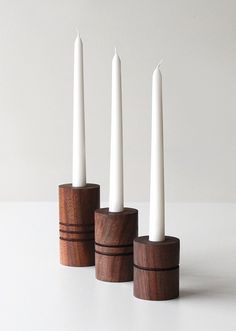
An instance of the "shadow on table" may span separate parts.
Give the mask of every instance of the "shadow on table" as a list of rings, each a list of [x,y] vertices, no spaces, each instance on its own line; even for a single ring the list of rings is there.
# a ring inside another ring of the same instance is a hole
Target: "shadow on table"
[[[211,299],[218,300],[216,299],[223,300],[236,301],[236,280],[235,282],[236,277],[232,274],[228,275],[219,275],[221,274],[216,275],[215,273],[211,274],[207,273],[206,274],[202,273],[198,273],[195,271],[188,270],[188,272],[182,271],[180,278],[180,298],[190,298],[194,297],[204,299]]]

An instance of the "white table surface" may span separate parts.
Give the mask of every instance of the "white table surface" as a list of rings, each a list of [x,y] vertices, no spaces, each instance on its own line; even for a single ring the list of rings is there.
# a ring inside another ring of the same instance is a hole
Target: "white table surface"
[[[94,267],[82,268],[64,267],[59,264],[58,235],[58,212],[56,203],[0,203],[1,235],[0,246],[1,269],[0,274],[0,331],[72,331],[99,330],[103,331],[164,330],[198,331],[203,330],[225,331],[236,330],[236,204],[168,204],[166,214],[167,234],[178,236],[181,240],[181,264],[180,299],[162,302],[152,302],[135,299],[132,294],[132,282],[116,284],[97,281],[94,276]],[[129,206],[138,208],[140,212],[140,234],[146,234],[148,227],[148,211],[147,204],[130,203]]]

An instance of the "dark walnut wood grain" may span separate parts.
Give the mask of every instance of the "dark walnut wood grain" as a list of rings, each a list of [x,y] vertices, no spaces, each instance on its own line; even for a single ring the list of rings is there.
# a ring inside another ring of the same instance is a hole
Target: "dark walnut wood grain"
[[[141,299],[148,300],[168,300],[176,298],[179,296],[179,258],[180,242],[178,238],[166,236],[164,241],[160,242],[155,242],[149,241],[149,236],[142,236],[144,237],[139,237],[134,240],[134,296]]]
[[[84,225],[89,225],[94,224],[94,210],[100,207],[100,186],[96,184],[87,184],[83,187],[74,187],[70,184],[64,184],[59,186],[59,216],[60,222],[67,224]]]
[[[77,267],[93,266],[95,264],[94,247],[94,240],[84,241],[71,241],[60,239],[60,260],[61,264],[68,266]]]
[[[84,187],[74,187],[70,184],[64,184],[59,186],[59,215],[60,223],[59,221],[60,241],[60,263],[67,266],[90,266],[95,264],[94,237],[94,211],[100,207],[100,186],[96,184],[88,184]]]
[[[138,235],[138,212],[136,209],[126,208],[121,212],[116,213],[112,212],[109,212],[108,208],[104,208],[95,211],[95,255],[96,277],[99,280],[111,282],[124,282],[133,280],[133,239]]]
[[[134,266],[134,296],[140,299],[149,300],[161,301],[162,300],[168,300],[176,298],[179,296],[179,268],[171,269],[168,271],[156,271],[140,269]]]

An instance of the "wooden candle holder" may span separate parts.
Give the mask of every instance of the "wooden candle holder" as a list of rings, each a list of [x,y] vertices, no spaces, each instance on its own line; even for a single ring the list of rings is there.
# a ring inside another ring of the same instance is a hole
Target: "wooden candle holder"
[[[95,264],[94,239],[94,211],[100,207],[100,186],[96,184],[87,184],[83,187],[72,187],[72,184],[59,185],[59,214],[60,224],[59,222],[60,230],[60,263],[67,266],[76,266],[80,267],[87,266],[91,266]]]
[[[148,300],[167,300],[177,298],[179,295],[179,256],[180,242],[178,238],[166,236],[164,241],[160,242],[155,242],[149,241],[149,236],[143,236],[135,239],[134,242],[134,296],[141,299]]]
[[[133,239],[137,236],[138,230],[138,212],[136,209],[126,208],[121,212],[109,212],[109,208],[104,208],[96,211],[95,214],[95,255],[96,277],[99,280],[111,282],[124,282],[133,280]]]

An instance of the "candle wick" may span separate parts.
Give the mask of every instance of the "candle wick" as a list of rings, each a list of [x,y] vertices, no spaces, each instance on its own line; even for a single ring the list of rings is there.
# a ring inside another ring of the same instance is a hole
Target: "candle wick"
[[[158,63],[156,67],[156,70],[158,67],[158,70],[160,66],[163,62],[163,59],[161,59]]]
[[[114,49],[115,54],[117,54],[117,48],[115,46]]]

